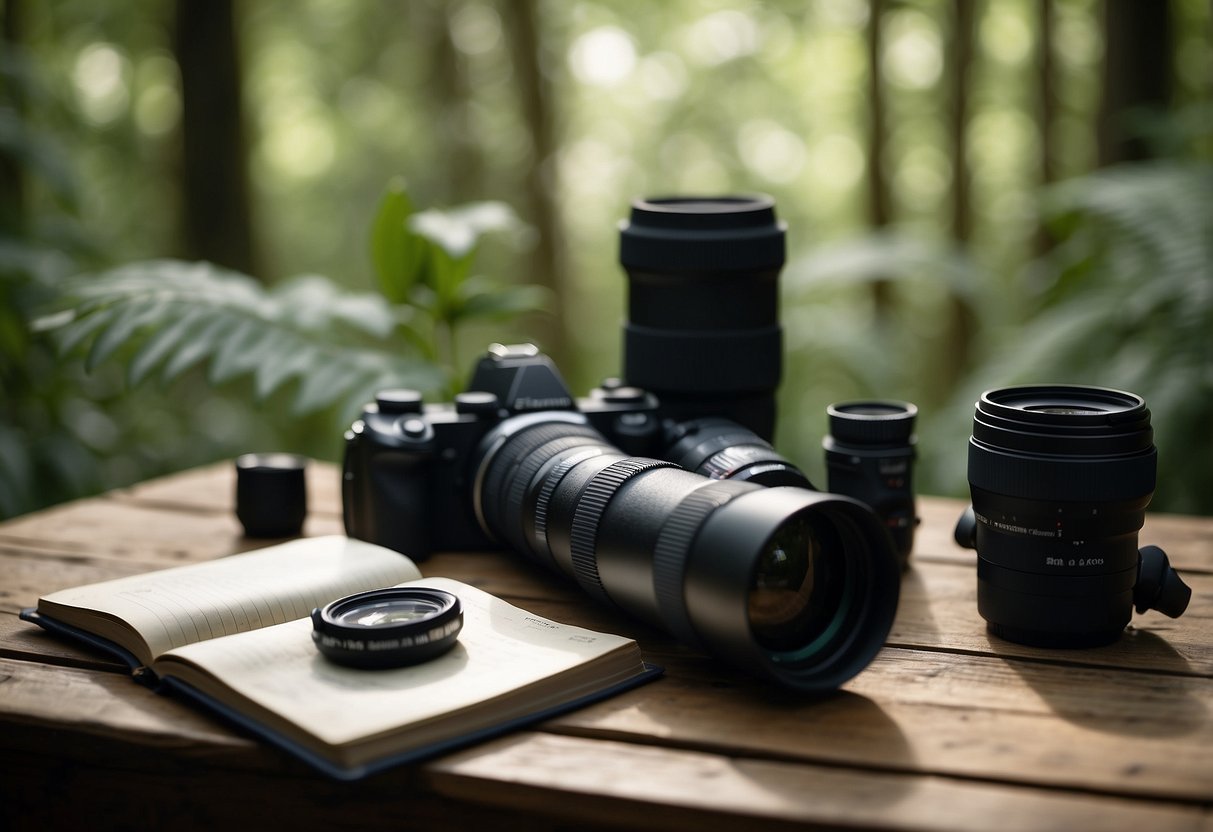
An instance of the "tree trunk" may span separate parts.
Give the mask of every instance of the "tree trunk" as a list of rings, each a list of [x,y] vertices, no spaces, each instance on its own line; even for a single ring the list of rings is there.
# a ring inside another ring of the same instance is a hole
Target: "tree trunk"
[[[953,29],[952,46],[950,134],[953,159],[953,176],[951,194],[951,226],[953,239],[963,244],[972,237],[971,175],[969,169],[967,149],[967,131],[969,120],[969,85],[974,53],[973,42],[975,18],[973,0],[953,0]]]
[[[1173,79],[1170,59],[1173,54],[1170,2],[1137,0],[1106,0],[1104,21],[1105,35],[1105,57],[1103,77],[1103,95],[1099,117],[1099,161],[1101,166],[1149,158],[1150,146],[1140,137],[1135,135],[1128,121],[1134,114],[1151,109],[1164,110],[1170,103]]]
[[[182,187],[182,219],[185,256],[205,260],[250,274],[257,274],[246,161],[246,145],[241,96],[241,71],[232,0],[178,0],[176,6],[176,27],[174,46],[181,76],[183,156]]]
[[[971,192],[972,179],[969,168],[967,148],[967,133],[970,117],[970,78],[974,61],[974,38],[976,14],[973,0],[952,0],[952,30],[949,77],[951,84],[951,107],[948,117],[953,169],[950,205],[950,223],[952,239],[961,246],[970,242],[973,230],[973,214]],[[939,386],[935,392],[940,400],[946,398],[967,367],[977,326],[973,311],[960,296],[953,294],[948,305],[948,335],[944,353],[940,357],[939,372],[934,375]]]
[[[25,177],[21,164],[9,154],[0,149],[0,231],[16,239],[23,239],[28,231],[25,201]],[[9,56],[16,56],[21,47],[23,37],[22,0],[8,0],[4,3],[2,26],[0,30],[0,51]],[[10,81],[3,86],[4,93],[0,98],[0,106],[11,107],[18,120],[23,120],[26,108],[23,91],[18,84]]]
[[[483,180],[484,167],[481,146],[473,132],[470,105],[471,92],[466,66],[453,41],[450,27],[449,4],[440,3],[425,14],[431,48],[429,64],[431,71],[426,88],[431,94],[431,111],[437,114],[437,135],[441,138],[435,149],[439,157],[445,161],[447,187],[441,199],[449,205],[484,199]]]
[[[1054,24],[1054,0],[1038,0],[1038,73],[1037,82],[1038,98],[1038,129],[1040,146],[1039,177],[1041,185],[1049,185],[1057,180],[1056,151],[1054,135],[1058,105],[1054,75],[1056,66],[1053,54]]]
[[[868,33],[868,145],[867,149],[869,221],[873,229],[884,229],[892,220],[891,199],[885,162],[886,144],[886,111],[881,60],[883,48],[883,25],[886,8],[886,0],[870,0]],[[871,287],[878,321],[884,320],[890,312],[893,299],[888,280],[875,280]]]
[[[541,38],[539,17],[535,0],[508,0],[503,7],[509,34],[509,45],[522,107],[531,141],[532,159],[525,177],[525,201],[526,219],[537,229],[538,241],[531,255],[530,281],[552,289],[556,306],[554,314],[543,319],[537,340],[558,365],[568,359],[565,308],[568,301],[566,280],[567,259],[556,194],[557,170],[555,160],[557,142],[552,103],[555,99],[551,83],[541,70],[540,61]]]

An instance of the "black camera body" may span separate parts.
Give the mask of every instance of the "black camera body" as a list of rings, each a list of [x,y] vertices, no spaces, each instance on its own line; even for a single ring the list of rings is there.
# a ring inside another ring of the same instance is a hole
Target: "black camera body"
[[[346,533],[421,558],[435,551],[491,549],[503,544],[489,536],[475,514],[478,461],[486,455],[485,438],[500,422],[523,413],[571,412],[628,455],[663,458],[713,478],[811,487],[804,475],[755,434],[723,416],[677,421],[653,394],[611,379],[578,400],[570,393],[553,361],[530,345],[493,345],[477,363],[466,391],[456,395],[451,403],[425,404],[416,390],[383,390],[345,434],[346,443],[342,489]],[[728,414],[728,403],[716,403],[715,412]]]

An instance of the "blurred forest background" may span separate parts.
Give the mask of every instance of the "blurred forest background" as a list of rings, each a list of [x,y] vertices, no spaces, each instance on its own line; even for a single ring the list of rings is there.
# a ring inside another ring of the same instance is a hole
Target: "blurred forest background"
[[[1142,394],[1152,409],[1161,466],[1155,508],[1213,514],[1213,9],[1208,0],[812,0],[761,3],[718,0],[470,0],[242,2],[238,0],[0,0],[0,517],[249,450],[292,450],[334,460],[362,390],[307,344],[311,326],[366,351],[399,350],[405,379],[441,391],[490,340],[534,340],[554,356],[577,393],[619,370],[625,282],[617,263],[617,224],[636,195],[770,192],[788,226],[789,262],[782,279],[786,358],[777,446],[824,486],[821,440],[827,402],[867,396],[912,400],[920,406],[918,491],[962,496],[972,403],[984,388],[1035,381],[1108,385]],[[414,254],[416,239],[381,235],[385,224],[424,231],[446,253],[443,268],[403,285],[384,277]],[[265,319],[284,336],[255,350],[235,336]],[[188,311],[193,286],[199,303],[247,313],[243,321]],[[408,224],[420,210],[488,201],[492,204]],[[392,377],[388,360],[365,384]]]

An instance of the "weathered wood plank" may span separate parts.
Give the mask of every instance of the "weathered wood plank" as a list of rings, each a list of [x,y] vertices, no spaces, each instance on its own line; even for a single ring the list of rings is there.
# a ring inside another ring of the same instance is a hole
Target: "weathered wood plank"
[[[763,709],[731,717],[729,730],[761,734],[748,742],[726,736],[724,753],[712,749],[722,739],[670,748],[650,746],[647,733],[674,746],[671,736],[656,728],[654,712],[645,707],[645,735],[613,730],[608,739],[520,734],[428,764],[429,784],[447,797],[607,825],[634,826],[664,803],[663,820],[678,828],[729,828],[727,821],[816,823],[825,825],[868,824],[881,828],[971,829],[975,816],[989,829],[1117,828],[1194,829],[1201,815],[1198,808],[1123,799],[1132,788],[1107,799],[1058,791],[1057,769],[1076,763],[1057,759],[1036,773],[1047,789],[1032,789],[917,773],[932,768],[905,726],[919,722],[937,734],[947,727],[923,709],[881,717],[880,708],[860,696],[844,696],[805,705],[768,701]],[[293,762],[234,733],[203,714],[115,675],[0,660],[0,686],[6,703],[2,720],[7,737],[31,726],[53,726],[78,738],[64,755],[103,758],[109,745],[126,749],[124,768],[148,751],[170,751],[175,759],[202,759],[229,769],[278,770],[293,777],[313,777]],[[883,748],[876,760],[847,759],[848,768],[828,768],[804,759],[803,744],[814,750],[870,744],[874,738]],[[721,729],[720,721],[697,707],[688,721]],[[1117,763],[1147,778],[1141,754]],[[1013,690],[1004,692],[997,710],[1022,708]],[[966,727],[966,733],[996,726],[1005,715],[992,713],[989,724]],[[1137,742],[1157,726],[1143,725],[1129,735]],[[996,748],[1019,725],[989,740]],[[971,756],[964,743],[952,743],[959,757]],[[900,745],[886,741],[895,732],[906,738]],[[787,739],[796,740],[797,749],[788,754]],[[73,702],[71,713],[63,713],[62,701]],[[550,727],[567,730],[570,726],[558,720]],[[924,695],[909,694],[910,704]],[[785,742],[771,742],[781,732]],[[988,780],[989,768],[977,775]]]
[[[1213,791],[1213,770],[1207,750],[1213,739],[1213,682],[1204,678],[1158,676],[1020,661],[886,648],[841,694],[814,701],[799,699],[698,663],[684,667],[676,658],[668,659],[667,677],[655,684],[556,719],[544,726],[550,730],[597,738],[642,742],[647,738],[673,746],[724,753],[964,777],[1128,795],[1204,801]]]
[[[236,480],[234,462],[228,461],[180,472],[114,491],[107,495],[114,499],[142,504],[218,512],[234,512]],[[308,515],[317,514],[336,516],[341,515],[340,468],[332,463],[313,460],[309,462],[306,472]]]
[[[279,541],[245,538],[234,514],[174,509],[162,506],[100,498],[74,502],[28,515],[0,524],[0,547],[25,550],[75,554],[93,561],[110,560],[121,562],[135,561],[170,566],[218,557],[235,552],[258,548]],[[337,517],[318,515],[309,517],[304,528],[305,536],[343,533],[342,524]]]
[[[907,830],[923,829],[1001,832],[1020,830],[1190,830],[1200,827],[1203,812],[1197,807],[1046,791],[959,780],[788,763],[539,734],[521,734],[439,760],[426,768],[428,779],[439,792],[463,800],[522,809],[542,806],[545,811],[575,822],[586,818],[633,828],[647,828],[659,816],[663,827],[690,831],[783,828],[789,825]]]
[[[1194,594],[1188,610],[1180,619],[1171,619],[1155,611],[1136,616],[1122,638],[1108,646],[1078,650],[1042,649],[1015,644],[989,634],[977,610],[975,569],[922,560],[903,577],[901,603],[888,643],[899,646],[964,651],[986,655],[1025,657],[1080,665],[1163,671],[1171,673],[1213,676],[1213,576],[1197,573],[1184,575]]]

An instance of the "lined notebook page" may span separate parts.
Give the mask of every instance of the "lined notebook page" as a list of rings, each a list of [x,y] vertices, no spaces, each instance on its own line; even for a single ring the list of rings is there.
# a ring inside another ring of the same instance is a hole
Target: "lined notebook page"
[[[310,621],[299,621],[222,640],[190,645],[173,651],[154,665],[157,672],[178,676],[215,696],[219,691],[215,679],[247,701],[298,726],[330,746],[354,742],[406,725],[416,724],[487,700],[634,644],[630,639],[554,622],[518,608],[487,593],[451,579],[429,578],[416,583],[448,590],[461,599],[465,622],[457,644],[448,654],[405,668],[366,670],[343,667],[322,657],[312,642]],[[204,677],[179,665],[182,660],[207,672]],[[640,666],[638,650],[633,665],[624,665],[632,673]],[[219,695],[231,704],[231,696]]]
[[[63,608],[82,608],[125,621],[145,639],[152,658],[174,647],[305,618],[312,609],[351,593],[393,585],[421,577],[416,565],[406,556],[380,546],[338,535],[297,540],[257,551],[56,592],[39,600],[39,611],[54,616]]]

